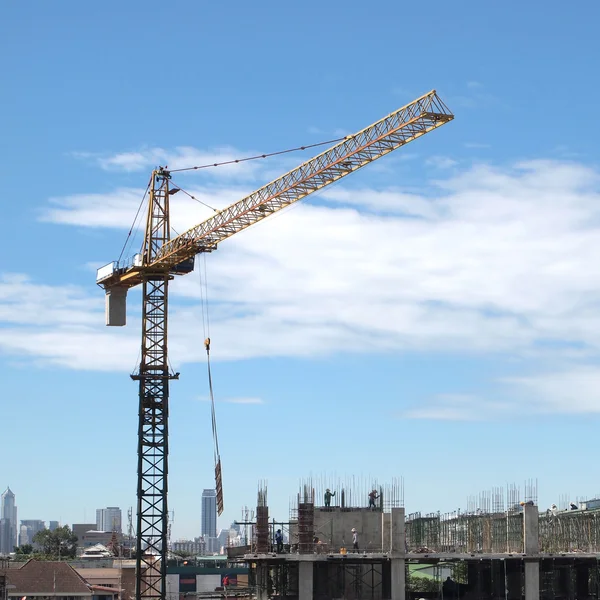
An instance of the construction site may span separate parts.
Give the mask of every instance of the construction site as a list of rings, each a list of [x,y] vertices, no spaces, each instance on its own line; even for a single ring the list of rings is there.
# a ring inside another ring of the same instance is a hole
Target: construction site
[[[594,509],[538,512],[536,486],[528,484],[522,495],[516,488],[472,499],[467,512],[421,514],[405,512],[403,482],[370,483],[371,489],[359,489],[355,481],[335,482],[335,491],[307,479],[293,500],[288,523],[270,523],[266,485],[259,488],[252,546],[231,550],[230,560],[249,566],[249,582],[259,600],[272,598],[373,600],[417,598],[514,599],[598,599],[598,517]],[[136,543],[136,599],[164,600],[166,596],[166,570],[168,551],[168,443],[169,383],[180,376],[170,368],[168,353],[168,298],[170,281],[195,271],[195,256],[215,251],[220,243],[268,217],[452,121],[455,117],[434,90],[354,134],[335,140],[335,145],[222,210],[211,207],[214,215],[171,239],[169,198],[179,192],[197,200],[172,180],[179,172],[214,167],[305,149],[301,147],[219,163],[172,169],[160,166],[154,170],[130,231],[130,236],[147,197],[146,226],[140,252],[123,260],[129,236],[118,259],[98,269],[96,283],[106,291],[106,325],[120,327],[126,324],[126,300],[129,289],[142,287],[142,335],[140,367],[130,377],[139,384],[138,464]],[[212,417],[216,498],[219,516],[223,512],[224,496],[210,361],[211,343],[208,330],[205,344]]]
[[[332,492],[304,481],[292,500],[289,521],[285,523],[270,522],[266,486],[259,489],[251,547],[229,549],[230,559],[250,566],[250,581],[255,586],[257,599],[286,598],[302,600],[340,598],[355,600],[402,600],[412,598],[518,600],[551,599],[580,600],[598,598],[600,591],[600,509],[600,500],[588,501],[575,508],[539,510],[537,504],[537,485],[526,485],[523,494],[515,485],[505,490],[497,488],[470,501],[472,505],[464,512],[422,514],[405,512],[403,484],[397,480],[383,485],[373,481],[371,494],[354,489],[352,480]],[[279,530],[286,535],[288,543],[278,547],[275,541]],[[374,502],[364,500],[372,494]]]

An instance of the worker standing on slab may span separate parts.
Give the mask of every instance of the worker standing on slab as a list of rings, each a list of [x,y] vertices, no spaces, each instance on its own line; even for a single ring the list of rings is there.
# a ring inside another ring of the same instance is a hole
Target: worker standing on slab
[[[327,488],[324,495],[324,506],[328,508],[329,508],[331,504],[331,498],[335,496],[335,492],[331,492],[329,488]]]
[[[357,532],[355,528],[352,528],[353,540],[353,550],[358,553],[359,551],[358,536]]]
[[[373,489],[369,494],[369,509],[374,510],[376,507],[375,501],[379,498],[379,496],[376,489]]]
[[[283,553],[283,536],[280,528],[276,532],[275,536],[276,546],[276,551],[278,554]]]

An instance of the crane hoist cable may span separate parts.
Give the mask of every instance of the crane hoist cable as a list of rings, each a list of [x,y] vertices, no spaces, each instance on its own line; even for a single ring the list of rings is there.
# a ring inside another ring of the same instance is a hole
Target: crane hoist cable
[[[211,344],[210,333],[210,325],[208,303],[207,270],[206,269],[206,257],[204,256],[203,267],[204,265],[204,286],[202,286],[202,276],[200,276],[202,312],[203,320],[203,328],[205,336],[205,345],[207,360],[207,369],[211,407],[211,421],[213,441],[213,451],[215,467],[215,481],[217,510],[219,517],[223,511],[223,500],[222,473],[220,453],[219,449],[215,402],[210,359],[210,348]]]

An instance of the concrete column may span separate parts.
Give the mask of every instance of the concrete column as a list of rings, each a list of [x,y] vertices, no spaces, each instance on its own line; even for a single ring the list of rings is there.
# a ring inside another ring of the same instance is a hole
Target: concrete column
[[[383,512],[381,515],[381,527],[382,537],[381,544],[382,552],[387,552],[391,551],[391,514]]]
[[[257,600],[268,600],[268,566],[265,564],[257,563],[256,572]]]
[[[314,574],[313,561],[301,561],[298,563],[299,569],[299,576],[298,589],[299,591],[298,600],[313,600]]]
[[[539,520],[538,509],[536,506],[524,505],[523,510],[524,550],[525,556],[525,600],[539,600],[540,592],[540,588],[539,584],[540,580],[539,543]]]
[[[391,561],[391,600],[405,600],[406,580],[406,562],[404,558],[393,558]]]
[[[405,517],[405,508],[391,508],[390,531],[390,549],[394,557],[391,561],[391,600],[405,600],[406,588],[406,562],[405,558],[406,548]]]
[[[406,549],[405,517],[405,508],[391,508],[391,552],[404,554]]]

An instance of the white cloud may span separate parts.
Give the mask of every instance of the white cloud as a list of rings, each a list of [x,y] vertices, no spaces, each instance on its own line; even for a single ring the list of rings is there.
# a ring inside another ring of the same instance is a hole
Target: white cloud
[[[491,146],[489,144],[474,142],[466,142],[465,144],[464,142],[464,147],[471,149],[489,149]]]
[[[485,418],[488,416],[489,404],[482,399],[472,395],[454,394],[439,394],[427,402],[422,406],[408,410],[402,414],[402,418],[435,420],[458,421],[476,421],[484,419],[483,410],[486,410]]]
[[[234,404],[253,405],[257,405],[264,404],[264,402],[261,398],[255,397],[236,397],[232,398],[227,398],[223,401]]]
[[[227,146],[208,150],[204,150],[189,146],[181,146],[173,149],[166,149],[157,147],[119,153],[111,155],[95,154],[87,152],[77,152],[72,156],[88,161],[93,161],[105,170],[127,172],[147,171],[158,166],[168,166],[171,170],[200,166],[209,166],[201,171],[208,177],[226,178],[230,180],[254,180],[257,173],[263,169],[261,159],[239,162],[234,161],[251,156],[259,156],[264,153],[252,150],[243,152]],[[233,162],[213,168],[212,164]],[[181,172],[178,177],[184,176]]]
[[[564,413],[600,413],[600,368],[588,365],[581,365],[567,369],[563,369],[522,377],[506,378],[504,382],[518,389],[522,396],[526,396],[527,403],[521,402],[522,410]]]
[[[481,83],[476,81],[468,81],[467,83],[467,87],[470,89],[478,89],[482,87],[483,87]]]
[[[449,157],[445,156],[432,156],[427,158],[425,162],[427,165],[432,166],[439,169],[448,169],[457,165],[458,163],[457,161]]]
[[[334,187],[320,194],[321,205],[301,204],[237,235],[208,257],[212,349],[215,360],[278,356],[319,356],[342,352],[386,352],[439,351],[467,354],[504,352],[527,361],[532,356],[564,364],[566,373],[578,373],[576,368],[600,354],[600,275],[596,267],[600,259],[600,175],[582,164],[531,160],[505,169],[480,164],[432,183],[428,195],[406,194],[402,190]],[[43,288],[27,280],[18,294],[13,280],[13,296],[0,295],[0,314],[9,327],[0,332],[3,351],[80,368],[119,368],[136,358],[138,330],[136,323],[117,335],[103,328],[102,298],[89,298],[78,289]],[[120,190],[111,195],[88,195],[55,200],[45,219],[85,226],[115,227],[129,224],[139,201],[139,191]],[[171,334],[172,359],[175,364],[202,359],[197,339],[202,335],[197,274],[173,282]],[[465,418],[469,403],[444,395],[413,411],[412,417]],[[209,213],[183,203],[172,206],[178,228],[189,227]],[[24,292],[30,303],[27,319],[43,320],[43,334],[14,317],[14,303]],[[241,189],[218,187],[195,189],[218,204],[241,197]],[[574,410],[594,410],[595,400],[588,385]],[[504,384],[532,394],[539,379],[525,379]],[[540,406],[564,410],[558,401],[540,396]],[[75,335],[69,334],[70,314],[78,322]],[[44,316],[48,296],[52,300],[52,314]],[[139,300],[132,300],[130,314],[137,315]],[[95,355],[87,358],[83,348],[95,347]],[[494,404],[494,411],[508,410],[501,404]],[[113,353],[115,340],[127,340],[116,349]],[[495,400],[485,398],[488,409]],[[93,262],[99,257],[81,257]]]

